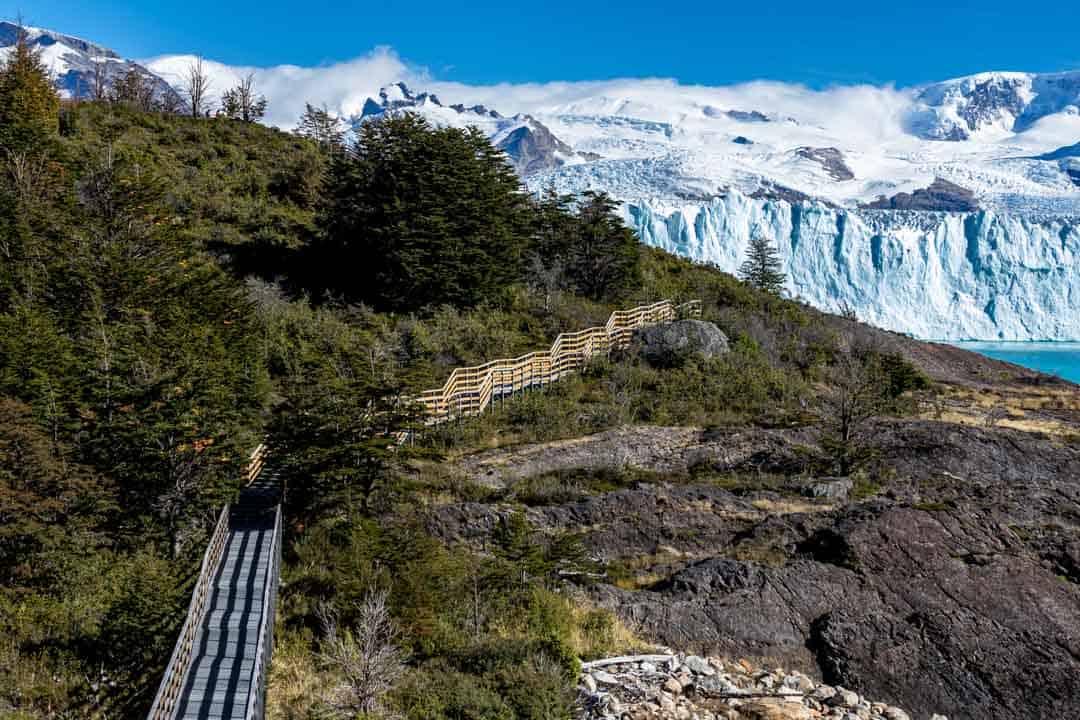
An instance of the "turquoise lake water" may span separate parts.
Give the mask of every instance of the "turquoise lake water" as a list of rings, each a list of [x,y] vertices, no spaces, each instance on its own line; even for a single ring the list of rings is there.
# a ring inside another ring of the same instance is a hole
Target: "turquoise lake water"
[[[954,344],[959,347],[977,352],[993,358],[1010,362],[1050,374],[1058,376],[1076,383],[1080,383],[1080,342],[1023,343],[1019,342],[959,342]]]

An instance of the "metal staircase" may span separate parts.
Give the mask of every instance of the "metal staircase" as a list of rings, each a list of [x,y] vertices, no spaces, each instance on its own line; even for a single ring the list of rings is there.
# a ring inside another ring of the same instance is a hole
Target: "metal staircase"
[[[281,529],[280,485],[275,469],[262,467],[262,446],[252,457],[251,483],[241,491],[238,501],[222,510],[222,517],[209,546],[185,624],[150,713],[150,720],[260,720],[264,715],[266,673],[270,659],[281,550]]]

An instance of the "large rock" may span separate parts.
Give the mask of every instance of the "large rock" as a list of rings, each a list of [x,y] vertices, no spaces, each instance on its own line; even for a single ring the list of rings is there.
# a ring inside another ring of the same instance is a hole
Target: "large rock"
[[[729,351],[728,337],[712,322],[697,320],[680,320],[673,322],[641,328],[634,333],[632,348],[653,365],[659,367],[670,367],[679,365],[692,355],[696,353],[708,358],[717,356]]]

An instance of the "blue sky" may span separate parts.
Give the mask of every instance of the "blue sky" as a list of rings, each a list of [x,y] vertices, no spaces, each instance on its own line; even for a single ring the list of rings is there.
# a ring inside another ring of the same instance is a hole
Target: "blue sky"
[[[855,83],[910,85],[987,70],[1051,71],[1080,68],[1080,14],[1072,1],[1015,3],[992,0],[977,2],[803,2],[750,0],[736,4],[691,1],[643,2],[573,2],[534,0],[510,2],[473,2],[465,6],[422,0],[355,2],[259,0],[191,0],[168,3],[140,0],[18,0],[3,15],[21,14],[27,22],[92,39],[132,58],[193,51],[232,65],[323,64],[355,58],[378,46],[390,46],[408,63],[426,68],[438,79],[470,83],[608,79],[618,77],[670,77],[685,83],[716,85],[762,78],[804,83],[814,87]]]

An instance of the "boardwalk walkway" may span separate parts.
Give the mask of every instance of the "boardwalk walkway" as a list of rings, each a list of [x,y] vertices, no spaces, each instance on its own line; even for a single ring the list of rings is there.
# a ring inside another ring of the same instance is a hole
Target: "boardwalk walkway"
[[[279,568],[281,523],[280,508],[280,487],[275,469],[267,467],[227,510],[227,530],[221,539],[216,561],[203,568],[210,578],[199,602],[200,588],[194,595],[185,630],[182,634],[150,716],[151,720],[257,720],[263,717],[266,673],[271,647]]]

